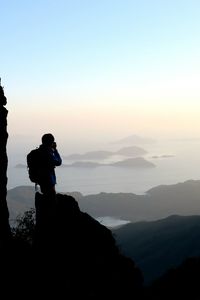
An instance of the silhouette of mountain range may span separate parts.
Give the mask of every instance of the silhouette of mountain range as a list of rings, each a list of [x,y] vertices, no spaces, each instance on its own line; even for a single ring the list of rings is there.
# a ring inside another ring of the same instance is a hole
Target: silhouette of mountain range
[[[176,267],[182,263],[187,258],[200,256],[200,216],[180,216],[174,215],[167,218],[151,222],[140,222],[128,224],[120,228],[113,231],[115,237],[122,252],[126,255],[134,259],[134,260],[143,272],[146,282],[154,280],[164,274],[168,269]]]
[[[94,217],[98,217],[109,216],[134,222],[146,220],[157,220],[174,214],[181,215],[193,215],[200,214],[200,180],[189,180],[185,182],[172,185],[164,185],[158,186],[147,191],[145,195],[138,195],[131,193],[101,193],[93,195],[88,195],[84,196],[80,193],[76,192],[67,194],[75,195],[81,209]],[[28,208],[33,207],[34,191],[34,186],[22,186],[21,187],[17,187],[8,191],[8,203],[10,214],[12,218],[16,216],[16,212],[23,212]]]
[[[157,220],[174,214],[183,215],[193,215],[200,214],[200,180],[189,180],[185,182],[172,185],[164,185],[158,186],[147,191],[145,195],[138,195],[130,193],[102,193],[95,195],[88,195],[79,199],[79,204],[82,209],[85,210],[93,216],[110,216],[132,221],[133,222],[147,220]]]

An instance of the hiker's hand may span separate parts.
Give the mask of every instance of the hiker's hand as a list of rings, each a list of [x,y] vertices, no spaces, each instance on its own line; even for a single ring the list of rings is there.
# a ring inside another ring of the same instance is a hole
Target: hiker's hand
[[[52,149],[54,149],[54,151],[57,147],[57,146],[56,142],[53,142],[52,145]]]

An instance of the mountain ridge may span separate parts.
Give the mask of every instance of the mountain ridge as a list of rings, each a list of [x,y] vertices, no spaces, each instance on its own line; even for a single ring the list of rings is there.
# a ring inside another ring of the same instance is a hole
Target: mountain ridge
[[[171,215],[169,217],[154,221],[146,222],[148,221],[143,222],[129,223],[118,229],[113,229],[114,235],[122,252],[128,256],[134,259],[143,272],[146,283],[156,279],[165,273],[168,269],[176,267],[182,263],[186,259],[190,257],[196,257],[200,256],[200,215],[188,216]]]
[[[159,219],[175,214],[182,215],[194,215],[200,213],[200,202],[199,198],[200,192],[200,180],[188,180],[184,182],[171,185],[160,185],[149,190],[143,195],[139,195],[131,193],[108,193],[102,192],[98,194],[84,195],[78,192],[69,192],[65,194],[75,195],[82,210],[90,214],[94,217],[105,217],[109,216],[134,222],[139,221],[147,220],[147,221]],[[28,186],[24,194],[23,187],[18,187],[12,191],[8,190],[8,204],[11,216],[16,215],[15,211],[20,211],[21,208],[23,213],[27,208],[31,208],[34,204],[34,187]]]

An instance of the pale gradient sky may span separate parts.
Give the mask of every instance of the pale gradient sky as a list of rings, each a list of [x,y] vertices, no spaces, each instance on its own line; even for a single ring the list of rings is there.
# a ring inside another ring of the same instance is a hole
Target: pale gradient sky
[[[200,131],[200,19],[200,0],[142,0],[138,1],[132,0],[54,0],[10,0],[0,1],[1,12],[0,31],[0,72],[8,99],[9,119],[9,134],[16,135],[39,137],[45,132],[52,131],[62,143],[63,139],[70,141],[74,139],[76,143],[94,139],[105,139],[119,138],[132,134],[151,136],[161,136],[200,137]]]

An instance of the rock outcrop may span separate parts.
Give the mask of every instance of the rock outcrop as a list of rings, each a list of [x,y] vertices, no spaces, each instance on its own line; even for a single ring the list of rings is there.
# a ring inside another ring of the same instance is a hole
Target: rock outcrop
[[[48,204],[43,196],[38,193],[36,196],[36,231],[34,245],[35,264],[38,282],[35,286],[40,286],[40,290],[49,291],[51,295],[59,293],[66,296],[72,295],[74,299],[84,298],[89,299],[101,299],[104,297],[113,299],[119,297],[126,300],[129,295],[138,295],[141,291],[143,280],[142,274],[131,259],[122,255],[116,245],[115,240],[110,230],[98,222],[89,215],[80,211],[78,204],[72,196],[57,194],[56,202],[52,210],[46,210]]]
[[[4,244],[4,242],[8,240],[10,237],[9,216],[9,215],[6,198],[7,194],[7,168],[8,162],[7,153],[6,149],[8,136],[7,129],[7,116],[8,112],[5,106],[7,104],[7,100],[4,94],[4,90],[0,84],[0,246]]]
[[[9,291],[9,297],[21,298],[30,297],[38,298],[73,299],[127,299],[131,296],[134,299],[140,299],[143,286],[143,277],[141,272],[130,258],[123,256],[115,243],[115,240],[110,230],[98,222],[89,215],[80,211],[78,204],[72,196],[58,194],[54,203],[50,203],[42,194],[36,192],[36,224],[32,236],[25,240],[21,239],[19,233],[17,238],[14,236],[11,242],[4,250],[4,260],[1,269],[3,275],[0,281],[2,289],[7,286],[13,287]],[[26,220],[22,231],[28,228],[32,223]],[[22,232],[22,237],[27,235]],[[6,288],[4,292],[8,292]]]

